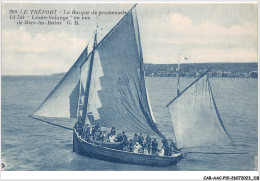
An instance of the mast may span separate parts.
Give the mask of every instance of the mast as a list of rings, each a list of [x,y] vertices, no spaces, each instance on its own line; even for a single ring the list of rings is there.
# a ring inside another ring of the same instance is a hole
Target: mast
[[[89,95],[91,79],[92,72],[93,66],[94,56],[95,50],[97,46],[97,31],[96,29],[95,34],[93,47],[90,63],[89,68],[88,75],[86,83],[86,86],[84,94],[84,103],[82,116],[81,120],[83,124],[84,125],[85,125],[87,109]]]
[[[179,96],[180,90],[180,80],[179,76],[180,64],[180,55],[181,55],[179,52],[178,57],[178,64],[176,69],[177,73],[177,98]]]

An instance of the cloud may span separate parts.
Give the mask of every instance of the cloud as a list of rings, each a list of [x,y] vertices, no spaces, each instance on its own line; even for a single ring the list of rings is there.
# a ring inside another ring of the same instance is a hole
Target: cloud
[[[4,29],[2,32],[2,74],[14,74],[18,75],[39,74],[48,74],[67,71],[77,58],[86,46],[85,40],[74,37],[69,34],[65,32],[53,33],[55,32],[50,32],[46,34],[38,33],[33,35],[26,31],[25,27],[20,27],[19,29],[15,29],[11,30]]]
[[[242,24],[225,27],[218,25],[208,21],[202,23],[198,25],[194,25],[192,21],[189,17],[174,13],[172,14],[154,18],[149,21],[143,25],[141,35],[143,35],[143,48],[148,47],[148,50],[143,49],[145,62],[150,63],[176,63],[178,58],[176,54],[182,53],[189,57],[196,62],[226,62],[224,61],[233,62],[257,61],[257,24],[247,22]]]

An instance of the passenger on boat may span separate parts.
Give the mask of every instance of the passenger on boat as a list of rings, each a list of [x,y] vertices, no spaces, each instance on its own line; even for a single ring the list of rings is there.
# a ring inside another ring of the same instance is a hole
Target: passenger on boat
[[[158,144],[155,138],[153,138],[152,145],[152,154],[155,154],[158,149]]]
[[[125,133],[125,131],[123,131],[122,134],[123,142],[126,142],[128,139]]]
[[[135,146],[133,139],[131,139],[127,142],[129,142],[128,147],[130,148],[128,148],[130,152],[133,152],[134,150],[134,144]]]
[[[170,149],[168,143],[168,141],[165,137],[162,141],[163,146],[164,148],[164,152],[165,156],[170,156]]]
[[[92,127],[91,134],[91,135],[93,138],[96,131],[95,127]]]
[[[74,125],[76,126],[74,127],[77,132],[78,132],[78,123]]]
[[[125,145],[123,145],[123,151],[131,152],[130,151],[130,141],[127,140],[125,143]]]
[[[164,156],[165,154],[165,147],[163,145],[159,153],[158,152],[158,156]]]
[[[118,142],[122,142],[123,141],[123,137],[121,133],[119,133],[116,138],[117,143]]]
[[[138,137],[138,141],[139,143],[143,148],[144,144],[144,138],[141,132],[139,136]]]
[[[100,135],[102,134],[102,132],[98,130],[96,130],[93,137],[94,140],[98,140]]]
[[[116,138],[116,135],[111,135],[108,137],[109,141],[110,142],[115,142]]]
[[[101,129],[100,128],[100,126],[98,122],[95,126],[95,130]]]
[[[98,141],[106,142],[106,131],[102,131],[102,133],[101,131],[98,137],[97,140]]]
[[[134,147],[134,153],[141,153],[142,151],[142,147],[137,141]]]
[[[123,143],[122,144],[124,150],[124,147],[128,147],[127,146],[128,139],[125,133],[125,131],[122,132],[122,137],[123,141],[122,139]]]
[[[145,146],[144,144],[143,153],[147,155],[149,154],[148,151],[146,144]]]
[[[133,139],[133,145],[135,145],[138,140],[138,136],[135,132]]]
[[[96,127],[96,132],[101,133],[102,131],[100,126],[99,125],[98,123]]]
[[[147,133],[147,136],[145,141],[146,143],[145,144],[149,155],[151,152],[151,139]]]
[[[84,133],[84,138],[87,140],[89,140],[91,135],[91,128],[89,124],[86,124],[84,127],[85,132]]]
[[[83,126],[80,120],[77,125],[78,127],[78,131],[80,136],[82,136],[83,130]]]
[[[167,140],[170,142],[168,142],[169,144],[170,152],[170,156],[174,154],[174,153],[178,153],[179,151],[177,147],[175,141],[174,143],[172,139]]]
[[[99,133],[97,134],[98,136],[100,131],[101,133],[101,129],[98,123],[92,128],[92,135],[94,138],[95,140],[95,135],[97,131]]]
[[[112,127],[110,134],[112,135],[116,135],[116,132],[115,127]]]

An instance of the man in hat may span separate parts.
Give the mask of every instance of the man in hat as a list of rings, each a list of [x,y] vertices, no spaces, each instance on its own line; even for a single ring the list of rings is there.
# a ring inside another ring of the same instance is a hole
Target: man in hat
[[[126,146],[127,148],[127,143],[128,139],[125,133],[125,131],[123,131],[122,134],[123,144],[122,142],[123,149],[123,151]]]
[[[138,140],[138,136],[137,133],[135,133],[133,139],[133,145],[135,145]]]
[[[91,133],[91,128],[89,124],[86,124],[85,127],[85,139],[88,140],[90,139]]]
[[[125,133],[125,131],[122,132],[123,142],[126,142],[128,139]]]
[[[152,153],[151,152],[151,143],[152,141],[148,134],[147,133],[146,142],[146,147],[148,151],[148,154]]]
[[[112,135],[116,135],[116,132],[115,127],[112,127],[110,134]]]
[[[138,138],[138,141],[141,146],[143,147],[144,145],[144,138],[141,132]]]
[[[168,144],[168,141],[165,137],[162,141],[163,146],[164,148],[164,152],[165,156],[171,156],[169,155],[170,153],[170,148]]]
[[[155,154],[157,152],[158,148],[158,144],[155,138],[154,138],[152,142],[152,154]]]

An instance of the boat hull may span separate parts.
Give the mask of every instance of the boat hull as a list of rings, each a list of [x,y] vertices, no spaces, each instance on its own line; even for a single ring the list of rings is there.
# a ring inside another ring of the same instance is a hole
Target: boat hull
[[[74,130],[73,133],[73,149],[76,153],[87,156],[91,158],[92,158],[109,161],[112,162],[120,163],[133,164],[140,165],[157,166],[161,167],[162,166],[176,165],[182,158],[182,154],[177,154],[173,156],[163,156],[149,155],[138,153],[128,152],[100,146],[93,143],[90,143],[84,140],[82,140]]]

